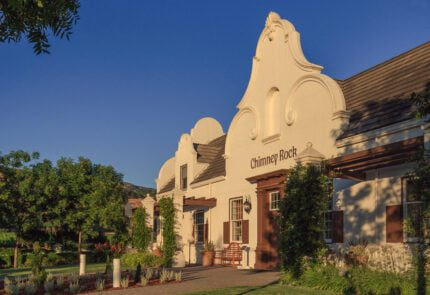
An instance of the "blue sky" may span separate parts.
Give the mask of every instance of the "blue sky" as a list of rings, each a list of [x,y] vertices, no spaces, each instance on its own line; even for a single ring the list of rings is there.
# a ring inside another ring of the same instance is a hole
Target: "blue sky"
[[[309,61],[324,66],[324,73],[339,79],[346,78],[416,46],[430,40],[430,0],[305,1],[293,0],[175,1],[137,1],[84,0],[80,12],[81,18],[70,41],[61,40],[52,42],[51,55],[35,56],[25,40],[19,44],[0,44],[0,152],[5,153],[14,150],[40,151],[42,157],[55,161],[62,156],[72,157],[85,156],[98,163],[110,164],[124,174],[125,180],[138,184],[155,187],[154,181],[163,162],[174,154],[181,134],[190,130],[199,118],[209,116],[219,119],[226,131],[247,85],[256,44],[268,13],[273,10],[292,22],[301,34],[302,48]]]

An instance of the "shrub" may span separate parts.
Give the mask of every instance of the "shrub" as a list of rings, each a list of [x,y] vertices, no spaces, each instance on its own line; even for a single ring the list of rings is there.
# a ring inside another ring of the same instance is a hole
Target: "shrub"
[[[285,272],[282,277],[281,283],[289,285],[298,285],[312,288],[320,290],[327,290],[342,294],[370,294],[374,295],[391,294],[396,294],[411,295],[416,293],[415,281],[412,277],[386,272],[379,272],[370,270],[364,267],[354,267],[345,272],[339,271],[335,266],[326,266],[316,265],[305,270],[301,276],[297,279],[289,272]]]
[[[37,285],[34,283],[30,281],[28,281],[25,287],[24,291],[26,295],[31,295],[36,294],[37,290]]]
[[[122,288],[128,288],[129,284],[129,278],[127,274],[126,276],[122,278],[120,283]]]
[[[69,292],[72,294],[77,294],[81,291],[81,287],[79,285],[79,281],[72,281],[74,282],[70,282],[69,287]]]
[[[154,273],[153,269],[152,268],[148,268],[147,270],[146,268],[145,277],[149,280],[153,277]]]
[[[56,280],[56,285],[57,289],[63,289],[63,288],[65,284],[65,280],[64,276],[61,275],[57,277]]]
[[[12,232],[0,231],[0,247],[6,247],[4,248],[10,247],[14,247],[15,245],[16,236],[15,233]]]
[[[95,287],[97,291],[103,291],[105,287],[105,280],[101,278],[97,278],[96,282],[95,283]]]
[[[136,268],[139,264],[143,267],[156,267],[160,266],[162,262],[162,258],[156,256],[151,253],[147,252],[138,252],[136,253],[127,253],[122,256],[121,259],[122,264],[126,267],[132,268]]]
[[[165,283],[169,280],[170,272],[168,270],[164,269],[163,269],[160,274],[160,282],[161,284]]]
[[[40,247],[39,243],[37,242],[35,243],[34,243],[32,260],[31,267],[31,271],[33,276],[32,280],[36,285],[40,285],[44,283],[46,279],[47,275],[42,263],[44,256],[43,250]]]
[[[0,249],[0,268],[5,267],[3,268],[8,268],[12,266],[13,248],[2,248],[4,249]]]
[[[142,275],[141,278],[141,285],[143,286],[147,286],[149,282],[149,279],[145,276]]]
[[[181,282],[182,280],[182,271],[179,271],[175,273],[175,281],[177,282]]]

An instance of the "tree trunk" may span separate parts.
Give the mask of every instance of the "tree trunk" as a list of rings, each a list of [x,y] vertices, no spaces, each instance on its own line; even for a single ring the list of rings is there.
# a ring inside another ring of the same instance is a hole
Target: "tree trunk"
[[[78,254],[82,253],[81,252],[82,235],[82,231],[79,231],[78,236]]]
[[[16,268],[18,267],[18,261],[19,247],[18,238],[16,238],[15,249],[14,247],[14,252],[13,267]]]

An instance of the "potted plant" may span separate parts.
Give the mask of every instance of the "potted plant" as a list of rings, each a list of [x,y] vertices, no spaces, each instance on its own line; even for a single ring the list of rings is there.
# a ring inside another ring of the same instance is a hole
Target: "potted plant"
[[[155,246],[157,247],[153,250],[153,254],[158,257],[162,257],[162,250],[160,246]]]
[[[213,242],[209,241],[210,242],[206,242],[203,248],[202,253],[202,266],[211,266],[213,265],[214,255],[215,254],[214,250],[214,246]]]
[[[124,252],[125,248],[123,243],[118,243],[111,246],[111,252],[113,256],[113,287],[118,289],[121,285],[121,259],[120,261],[121,256]]]

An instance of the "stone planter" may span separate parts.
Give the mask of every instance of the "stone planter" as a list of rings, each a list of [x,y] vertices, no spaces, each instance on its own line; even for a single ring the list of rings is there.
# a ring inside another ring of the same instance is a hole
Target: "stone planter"
[[[80,254],[80,260],[79,275],[81,276],[86,274],[86,254]]]
[[[203,252],[202,253],[202,266],[211,266],[213,265],[214,255],[214,251],[205,251]]]
[[[121,279],[121,262],[120,258],[114,258],[113,261],[113,288],[118,288],[120,287]]]

